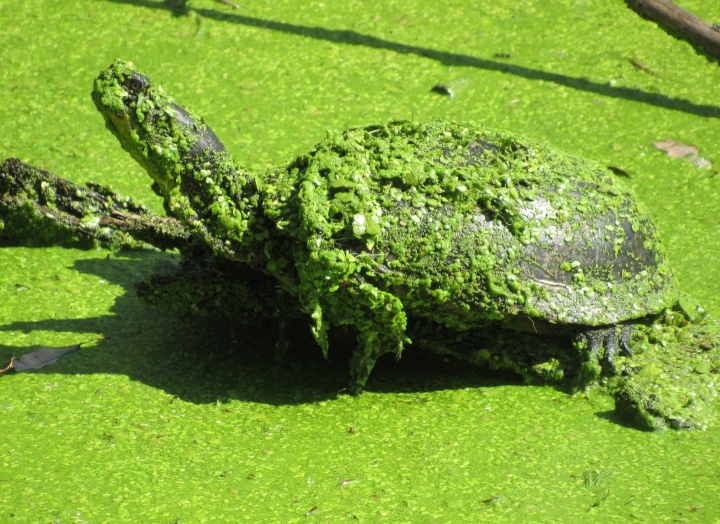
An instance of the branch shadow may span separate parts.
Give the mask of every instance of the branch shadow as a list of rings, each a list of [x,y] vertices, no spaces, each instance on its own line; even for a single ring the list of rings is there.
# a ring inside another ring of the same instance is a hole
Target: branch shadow
[[[455,53],[391,41],[352,30],[336,30],[315,26],[307,26],[253,17],[210,9],[193,7],[192,10],[204,17],[210,19],[265,29],[310,38],[344,44],[392,51],[399,54],[417,56],[436,61],[446,66],[469,67],[513,75],[532,80],[548,82],[578,90],[612,98],[617,98],[704,117],[720,118],[720,107],[714,105],[698,104],[688,100],[628,87],[611,85],[590,80],[508,63],[481,58],[470,55]],[[113,3],[126,4],[147,8],[167,10],[176,16],[181,16],[191,10],[185,5],[170,1],[136,0],[106,0]]]

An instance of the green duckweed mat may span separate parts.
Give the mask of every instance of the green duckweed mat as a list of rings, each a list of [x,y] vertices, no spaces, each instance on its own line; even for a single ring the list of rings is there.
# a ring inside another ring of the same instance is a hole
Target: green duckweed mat
[[[0,364],[39,347],[58,347],[106,337],[37,372],[0,376],[0,522],[413,522],[720,522],[720,423],[704,431],[647,433],[624,426],[612,415],[613,399],[596,392],[572,397],[553,388],[522,385],[516,377],[483,373],[455,360],[408,351],[401,360],[384,359],[375,370],[364,396],[337,395],[347,382],[347,347],[332,353],[330,363],[301,339],[287,363],[276,365],[267,333],[238,333],[224,326],[183,324],[165,313],[141,306],[132,284],[173,261],[171,253],[10,247],[0,248]],[[95,75],[117,57],[132,61],[169,87],[177,100],[203,115],[239,161],[257,169],[287,161],[325,136],[325,131],[398,118],[468,120],[530,136],[623,170],[656,221],[683,290],[720,316],[720,153],[720,70],[616,1],[422,1],[384,2],[283,0],[241,3],[241,10],[215,1],[103,0],[91,2],[0,1],[0,157],[15,156],[77,182],[96,180],[161,210],[144,173],[106,131],[88,95]],[[668,139],[692,145],[713,165],[703,169],[653,148],[653,142]],[[696,0],[677,2],[707,20],[720,21],[718,2]],[[430,90],[444,84],[453,98]]]

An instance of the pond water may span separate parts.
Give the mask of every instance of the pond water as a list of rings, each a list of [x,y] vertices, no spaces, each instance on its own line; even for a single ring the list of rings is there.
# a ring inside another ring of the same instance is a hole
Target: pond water
[[[257,352],[268,347],[261,334],[233,333],[230,338],[212,337],[213,326],[187,326],[160,311],[145,308],[134,295],[132,284],[172,261],[171,253],[6,247],[0,249],[0,362],[42,346],[63,346],[105,337],[39,372],[0,377],[0,520],[4,522],[293,522],[314,518],[320,521],[458,522],[491,520],[513,522],[643,521],[720,522],[720,425],[706,431],[647,433],[620,425],[612,416],[613,400],[597,392],[572,397],[553,388],[518,384],[516,377],[489,375],[440,357],[413,354],[380,362],[363,396],[335,395],[346,384],[346,351],[331,352],[330,364],[304,346],[282,367]],[[243,2],[239,10],[215,1],[110,0],[93,2],[0,2],[0,156],[15,156],[79,183],[92,179],[161,209],[146,176],[106,130],[89,97],[94,77],[115,58],[131,60],[165,85],[178,101],[204,116],[239,162],[257,169],[287,161],[325,136],[325,130],[402,118],[468,120],[521,133],[621,169],[656,221],[683,290],[720,316],[720,154],[719,69],[618,3],[597,5],[586,1],[305,1]],[[667,138],[692,145],[713,165],[705,170],[656,150],[652,144]],[[694,0],[679,3],[710,21],[720,20],[717,2]],[[454,97],[430,90],[444,84]]]

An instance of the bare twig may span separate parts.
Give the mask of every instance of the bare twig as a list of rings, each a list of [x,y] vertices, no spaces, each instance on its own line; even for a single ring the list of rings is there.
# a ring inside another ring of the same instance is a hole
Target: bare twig
[[[629,58],[630,63],[637,68],[645,72],[654,76],[660,76],[655,72],[653,71],[643,64],[636,60],[632,58]]]
[[[220,2],[232,7],[235,9],[239,9],[242,7],[238,5],[229,0],[219,0]]]

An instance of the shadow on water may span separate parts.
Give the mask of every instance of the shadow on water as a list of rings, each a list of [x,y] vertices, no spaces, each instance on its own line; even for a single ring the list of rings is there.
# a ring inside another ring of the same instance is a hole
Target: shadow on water
[[[149,273],[173,265],[168,256],[154,251],[119,251],[117,258],[76,260],[72,268],[79,272],[94,275],[123,288],[125,293],[116,298],[109,314],[90,318],[19,321],[0,326],[0,331],[41,331],[78,333],[77,343],[107,336],[94,347],[84,347],[63,357],[59,362],[31,373],[77,375],[101,373],[123,375],[186,401],[199,404],[240,400],[279,405],[290,405],[326,400],[343,391],[349,380],[348,365],[355,342],[354,334],[347,330],[337,329],[331,333],[329,360],[325,360],[310,333],[308,324],[301,322],[289,328],[291,345],[286,361],[276,363],[274,347],[279,326],[273,322],[257,324],[251,329],[232,325],[225,320],[199,319],[189,323],[178,320],[169,313],[145,306],[135,295],[134,284]],[[520,378],[510,372],[502,374],[473,369],[464,363],[410,347],[398,362],[389,355],[379,360],[366,390],[371,392],[404,393],[521,383]],[[11,355],[20,355],[38,348],[0,345],[0,364],[5,365]],[[12,372],[0,379],[10,378]]]
[[[509,74],[532,80],[544,81],[582,91],[613,98],[618,98],[700,116],[716,118],[720,117],[720,107],[712,105],[698,104],[685,99],[678,99],[665,95],[647,92],[639,89],[596,82],[590,80],[482,58],[396,42],[350,30],[334,30],[321,27],[300,25],[224,12],[212,9],[195,7],[191,9],[205,18],[249,26],[310,38],[345,44],[392,51],[399,54],[414,55],[434,60],[446,66],[470,67]],[[107,0],[114,3],[128,4],[140,7],[166,10],[178,16],[190,11],[184,2],[141,0]]]
[[[607,411],[599,411],[594,413],[595,417],[629,429],[637,430],[641,431],[652,432],[653,430],[649,428],[645,427],[639,427],[636,423],[635,425],[630,421],[624,418],[616,411],[609,410]]]

